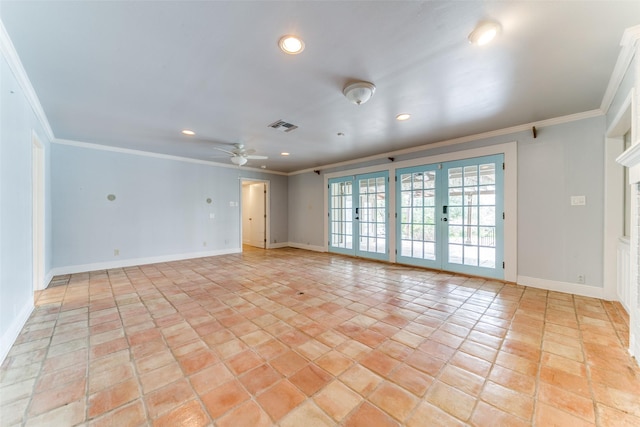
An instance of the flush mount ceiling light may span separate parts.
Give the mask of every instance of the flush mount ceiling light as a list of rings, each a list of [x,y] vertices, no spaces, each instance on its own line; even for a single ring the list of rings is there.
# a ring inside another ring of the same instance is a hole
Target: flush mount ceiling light
[[[185,135],[191,136],[195,135],[195,132],[191,130],[187,129],[185,129],[180,132]]]
[[[491,21],[481,21],[472,32],[468,36],[470,43],[480,46],[487,44],[491,41],[500,33],[501,27],[497,22]]]
[[[293,55],[301,53],[304,49],[305,46],[302,40],[296,36],[292,35],[285,35],[279,39],[278,45],[283,52]]]
[[[401,121],[405,121],[409,119],[410,119],[411,115],[407,113],[401,113],[396,116],[396,120]]]
[[[355,104],[360,105],[367,102],[373,95],[375,91],[376,87],[372,83],[366,82],[356,82],[348,85],[344,87],[343,92],[344,96],[350,101]]]
[[[291,154],[288,152],[281,152],[281,154],[280,152],[281,156],[288,156]]]

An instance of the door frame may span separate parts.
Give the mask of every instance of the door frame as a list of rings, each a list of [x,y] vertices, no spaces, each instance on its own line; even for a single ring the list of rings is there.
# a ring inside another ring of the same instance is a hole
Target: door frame
[[[510,142],[433,155],[427,155],[406,160],[398,160],[388,163],[366,167],[323,174],[324,180],[324,251],[328,252],[329,221],[328,214],[328,179],[337,177],[362,174],[379,171],[388,171],[390,177],[395,175],[397,169],[434,163],[438,163],[499,154],[504,154],[504,161],[506,165],[504,172],[504,190],[503,188],[505,218],[503,231],[504,235],[504,258],[505,266],[503,281],[517,283],[518,269],[517,199],[517,160],[518,156],[517,141]],[[396,212],[396,196],[395,185],[388,185],[389,218],[394,219]],[[395,223],[388,227],[389,235],[388,244],[390,248],[396,248],[396,238]],[[389,256],[389,262],[396,263],[395,251],[391,250]]]
[[[263,183],[265,187],[264,201],[265,205],[265,240],[264,249],[269,249],[270,247],[271,236],[270,225],[271,214],[270,203],[270,181],[266,180],[251,178],[240,178],[240,242],[242,249],[243,233],[244,232],[242,224],[243,220],[243,213],[244,205],[242,189],[243,183],[247,182],[252,183]]]
[[[32,132],[32,272],[33,291],[37,291],[45,289],[47,285],[45,282],[45,264],[44,259],[45,253],[44,249],[45,239],[45,219],[44,215],[45,209],[45,158],[44,147],[35,132]]]

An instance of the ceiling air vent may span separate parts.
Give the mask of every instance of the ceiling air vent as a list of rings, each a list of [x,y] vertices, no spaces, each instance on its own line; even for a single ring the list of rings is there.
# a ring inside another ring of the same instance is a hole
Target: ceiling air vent
[[[284,121],[282,120],[278,120],[268,125],[268,126],[277,130],[280,130],[284,132],[289,132],[294,130],[298,128],[298,126],[292,124]]]

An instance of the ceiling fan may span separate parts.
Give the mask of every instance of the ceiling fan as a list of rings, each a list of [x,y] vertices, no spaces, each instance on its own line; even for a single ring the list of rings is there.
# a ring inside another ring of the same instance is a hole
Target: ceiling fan
[[[233,150],[228,150],[217,147],[212,147],[216,150],[221,151],[230,155],[230,159],[232,163],[236,165],[241,166],[245,164],[250,160],[261,160],[268,159],[268,156],[254,155],[255,150],[251,149],[245,149],[244,144],[240,143],[235,143]]]

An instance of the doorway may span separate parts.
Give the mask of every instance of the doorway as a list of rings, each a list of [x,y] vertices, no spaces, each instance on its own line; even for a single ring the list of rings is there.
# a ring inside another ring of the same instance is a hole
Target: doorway
[[[503,170],[504,156],[501,154],[400,169],[396,171],[397,218],[396,222],[397,248],[397,260],[402,263],[467,274],[500,279],[504,278],[503,259]]]
[[[242,193],[241,200],[241,219],[242,217],[241,238],[242,244],[263,249],[267,249],[267,243],[269,240],[268,213],[269,209],[268,202],[269,181],[243,179],[241,182],[241,189]]]
[[[381,260],[388,260],[388,240],[387,236],[388,220],[388,171],[329,179],[329,224],[330,230],[329,251],[349,255]]]

